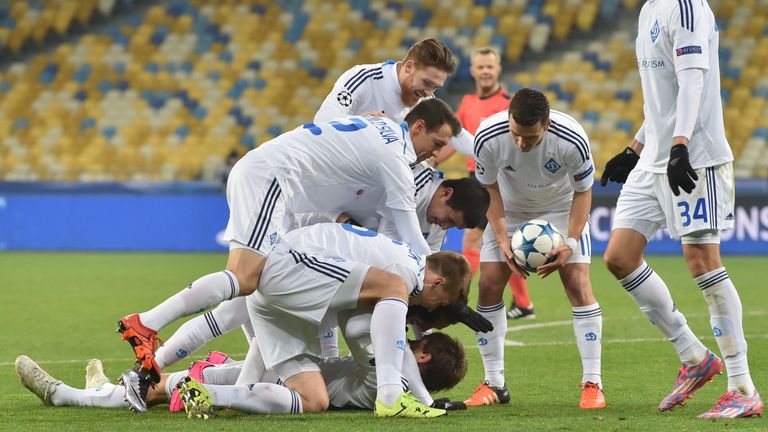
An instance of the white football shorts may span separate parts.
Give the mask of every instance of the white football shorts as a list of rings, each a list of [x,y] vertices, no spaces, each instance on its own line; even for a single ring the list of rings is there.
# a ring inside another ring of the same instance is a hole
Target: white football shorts
[[[525,212],[506,212],[505,216],[508,232],[508,236],[511,240],[512,235],[519,225],[533,219],[542,219],[547,221],[557,229],[562,234],[564,238],[567,237],[569,212],[557,213]],[[480,262],[504,262],[505,260],[500,251],[499,245],[489,223],[483,234],[480,257]],[[565,264],[580,263],[591,264],[591,248],[590,221],[588,220],[579,238],[579,246],[576,251]]]
[[[679,196],[674,195],[669,185],[666,173],[654,173],[638,169],[631,172],[619,196],[612,229],[623,228],[632,229],[642,234],[649,240],[660,227],[667,227],[671,238],[681,238],[690,234],[704,231],[717,232],[724,229],[733,228],[735,195],[732,163],[727,163],[695,170],[698,176],[694,190],[689,194],[681,190]],[[719,243],[719,236],[713,236],[711,243]]]
[[[266,368],[271,368],[287,360],[303,354],[317,357],[321,355],[318,336],[319,326],[326,313],[356,308],[364,277],[370,266],[337,258],[315,256],[293,249],[287,243],[279,243],[268,256],[257,290],[247,298],[249,316]]]
[[[271,172],[266,162],[249,160],[248,163],[236,163],[228,177],[226,194],[230,215],[223,239],[230,242],[230,249],[241,248],[250,249],[266,257],[279,239],[281,234],[287,232],[289,222],[285,214],[285,198],[277,179]]]

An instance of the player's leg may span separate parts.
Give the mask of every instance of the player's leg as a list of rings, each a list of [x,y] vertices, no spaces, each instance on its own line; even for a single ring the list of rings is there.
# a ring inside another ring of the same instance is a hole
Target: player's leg
[[[664,185],[654,174],[635,169],[628,178],[619,198],[613,228],[604,257],[607,268],[617,279],[646,316],[673,344],[683,365],[671,393],[662,400],[658,409],[665,411],[682,404],[722,369],[722,362],[703,345],[690,329],[684,316],[676,307],[666,284],[643,259],[643,252],[648,241],[660,226],[667,223],[663,200],[666,193],[672,194],[664,178]]]
[[[223,302],[211,311],[185,322],[165,343],[162,347],[158,348],[154,355],[159,368],[164,369],[187,357],[215,337],[225,334],[249,322],[245,297],[238,297],[231,300]]]
[[[503,403],[509,402],[509,393],[505,385],[504,368],[504,345],[507,329],[507,321],[505,308],[503,300],[503,293],[511,271],[503,260],[497,243],[490,227],[485,230],[482,244],[477,312],[490,321],[493,326],[493,330],[477,334],[478,345],[483,362],[485,374],[484,381],[464,403],[469,406]]]
[[[159,379],[160,369],[153,356],[158,344],[157,332],[175,319],[202,311],[240,295],[247,295],[256,290],[265,262],[265,258],[283,230],[284,198],[277,180],[260,171],[251,172],[241,166],[236,166],[229,178],[227,189],[227,198],[231,215],[224,235],[230,242],[230,250],[226,270],[207,275],[193,282],[186,288],[149,311],[127,316],[120,320],[118,329],[133,348],[143,371],[149,372],[149,377],[156,383]]]
[[[581,384],[582,390],[582,396],[579,406],[583,408],[605,408],[605,400],[602,392],[601,363],[602,311],[593,294],[589,274],[589,263],[575,262],[565,265],[559,272],[567,296],[572,306],[573,327],[577,345],[581,359],[583,372]]]

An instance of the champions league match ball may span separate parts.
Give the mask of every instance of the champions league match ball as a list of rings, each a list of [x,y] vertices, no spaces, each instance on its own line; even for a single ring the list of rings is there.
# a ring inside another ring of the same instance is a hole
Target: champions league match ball
[[[511,240],[511,246],[515,262],[520,266],[530,272],[535,272],[538,267],[549,262],[554,261],[554,257],[547,259],[548,258],[544,255],[564,243],[563,237],[559,231],[547,221],[539,219],[536,219],[521,223],[513,234]]]

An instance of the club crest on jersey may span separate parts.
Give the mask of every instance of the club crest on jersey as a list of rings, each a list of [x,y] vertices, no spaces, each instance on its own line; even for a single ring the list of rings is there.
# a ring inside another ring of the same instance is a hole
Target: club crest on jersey
[[[553,173],[557,172],[561,167],[561,165],[557,163],[554,159],[551,158],[545,163],[544,168]]]
[[[660,29],[658,19],[657,19],[654,24],[650,32],[651,42],[655,43],[660,33]]]
[[[349,91],[345,90],[341,90],[337,95],[337,100],[340,105],[347,107],[351,105],[352,101],[352,95]]]
[[[277,241],[278,237],[277,233],[273,233],[269,235],[270,246],[274,245]]]

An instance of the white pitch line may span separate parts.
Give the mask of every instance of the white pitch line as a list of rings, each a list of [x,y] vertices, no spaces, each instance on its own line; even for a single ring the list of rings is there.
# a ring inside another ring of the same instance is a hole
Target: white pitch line
[[[505,339],[505,346],[516,347],[531,347],[550,346],[575,345],[575,341],[555,341],[533,342],[522,342]],[[667,338],[633,338],[631,339],[606,339],[601,342],[604,344],[617,344],[640,343],[647,343],[668,342]],[[746,335],[746,339],[763,339],[768,338],[768,335],[764,334]],[[715,340],[714,336],[704,336],[699,339]],[[478,348],[477,344],[472,346],[465,346],[468,348]]]
[[[72,359],[50,360],[40,360],[32,359],[37,363],[41,365],[71,364],[81,363],[86,364],[92,358],[86,359]],[[131,358],[105,358],[99,359],[103,363],[122,362],[126,364],[130,364]],[[0,362],[0,367],[5,366],[14,366],[16,361],[6,361],[4,362]],[[234,353],[230,356],[237,357],[244,357],[247,353]]]

